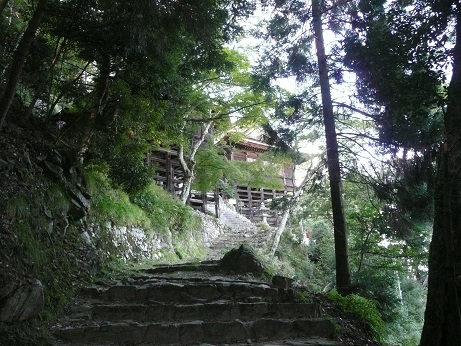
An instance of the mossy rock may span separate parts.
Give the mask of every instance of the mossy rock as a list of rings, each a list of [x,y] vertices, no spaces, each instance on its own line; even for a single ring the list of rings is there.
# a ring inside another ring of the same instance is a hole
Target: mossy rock
[[[243,244],[239,248],[235,248],[231,250],[223,256],[219,263],[223,269],[237,273],[250,273],[256,275],[261,275],[265,273],[265,267],[257,257],[255,252],[250,246]]]

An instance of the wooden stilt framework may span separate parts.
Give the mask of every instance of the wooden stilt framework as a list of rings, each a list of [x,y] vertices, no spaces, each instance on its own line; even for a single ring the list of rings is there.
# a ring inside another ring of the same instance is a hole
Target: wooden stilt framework
[[[289,195],[294,192],[294,179],[292,167],[286,167],[279,172],[279,176],[283,183],[283,189],[277,190],[262,188],[253,188],[249,186],[242,185],[236,186],[236,190],[235,209],[254,223],[265,221],[272,226],[278,225],[283,211],[279,210],[272,210],[269,208],[272,201],[283,196]],[[156,172],[155,180],[156,184],[175,195],[179,197],[184,179],[184,173],[178,159],[178,151],[173,149],[163,149],[161,148],[147,155],[147,163],[153,166]],[[251,161],[255,160],[263,153],[271,148],[268,144],[254,140],[247,139],[236,144],[232,152],[229,153],[228,158],[235,161]],[[219,218],[219,191],[215,191],[204,193],[192,190],[189,197],[188,202],[192,207],[205,213],[212,213]],[[221,196],[225,199],[229,196]]]
[[[284,196],[290,193],[289,191],[281,190],[273,190],[261,188],[259,189],[246,186],[237,186],[237,190],[238,200],[236,209],[241,214],[248,218],[251,222],[255,223],[262,222],[264,219],[269,225],[274,226],[278,225],[283,212],[278,210],[273,210],[269,208],[272,201],[276,199]]]
[[[277,226],[284,211],[280,210],[269,209],[271,202],[281,197],[293,194],[294,190],[294,172],[292,167],[284,167],[279,173],[279,177],[282,181],[283,185],[283,189],[277,190],[262,188],[253,188],[249,186],[242,185],[236,186],[237,198],[237,204],[236,208],[238,212],[245,216],[251,221],[255,223],[265,221],[272,226]],[[260,155],[272,148],[268,144],[252,139],[246,139],[236,144],[233,151],[229,154],[229,159],[235,161],[245,161],[250,162],[258,159]]]
[[[184,173],[178,158],[178,151],[173,149],[166,149],[160,148],[147,155],[147,164],[154,167],[156,174],[154,178],[156,184],[160,186],[174,195],[179,197],[184,180]],[[215,216],[219,218],[219,204],[218,191],[203,193],[192,190],[188,199],[187,203],[195,209],[199,210],[205,213],[212,211]]]

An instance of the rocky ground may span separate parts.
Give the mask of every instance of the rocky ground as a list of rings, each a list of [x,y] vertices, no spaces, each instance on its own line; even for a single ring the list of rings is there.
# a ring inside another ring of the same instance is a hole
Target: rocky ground
[[[81,203],[85,198],[83,189],[79,188],[81,177],[75,168],[71,166],[65,156],[65,150],[57,151],[56,139],[44,128],[44,124],[22,124],[18,121],[9,121],[0,133],[0,233],[0,345],[46,345],[46,326],[43,322],[50,318],[68,298],[79,284],[89,278],[91,262],[87,261],[75,233],[69,226],[69,220],[78,218],[84,208]]]

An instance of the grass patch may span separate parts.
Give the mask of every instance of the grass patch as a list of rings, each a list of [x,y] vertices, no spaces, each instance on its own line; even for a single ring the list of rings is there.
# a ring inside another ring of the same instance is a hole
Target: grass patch
[[[92,210],[91,215],[102,228],[109,221],[116,225],[123,226],[135,226],[143,229],[147,237],[155,234],[159,235],[174,248],[169,254],[166,250],[162,255],[162,262],[175,262],[179,260],[202,259],[205,253],[201,235],[201,220],[195,211],[188,206],[183,205],[180,200],[158,186],[152,183],[141,190],[130,195],[119,189],[113,188],[103,167],[97,166],[92,166],[87,169],[86,175],[88,187],[92,197]],[[116,250],[111,244],[111,235],[100,234],[102,244],[97,247],[107,247],[113,255],[106,258],[104,263],[117,262]]]
[[[177,256],[180,260],[190,259],[194,260],[203,258],[205,254],[201,233],[201,219],[193,209],[188,206],[183,205],[179,200],[166,191],[154,184],[150,184],[143,190],[135,194],[132,198],[133,202],[145,211],[148,216],[153,227],[152,230],[166,236],[171,237],[171,241]]]
[[[132,196],[132,201],[145,212],[156,231],[163,234],[169,230],[181,230],[185,232],[196,229],[200,226],[200,219],[198,216],[190,207],[182,205],[179,199],[175,198],[168,192],[152,183],[142,190]]]
[[[350,314],[363,322],[376,341],[383,343],[385,339],[385,324],[378,310],[377,304],[375,301],[353,294],[346,296],[341,296],[336,290],[332,290],[327,295],[328,298],[340,306],[343,311]]]
[[[151,221],[144,210],[135,204],[131,203],[129,195],[120,189],[115,189],[111,187],[110,182],[106,176],[105,172],[101,168],[92,166],[87,170],[85,175],[89,191],[92,197],[92,215],[102,224],[111,221],[118,225],[131,225],[141,227],[145,229],[152,229]]]

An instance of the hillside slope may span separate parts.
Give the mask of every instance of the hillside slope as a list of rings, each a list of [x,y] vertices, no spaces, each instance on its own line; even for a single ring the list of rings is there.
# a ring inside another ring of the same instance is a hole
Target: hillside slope
[[[0,345],[50,345],[47,335],[48,325],[62,314],[62,309],[75,295],[78,290],[89,282],[97,275],[101,275],[101,260],[98,256],[98,248],[91,247],[83,236],[85,225],[84,219],[91,207],[91,201],[81,169],[66,149],[45,125],[36,123],[33,127],[9,122],[2,131],[0,138],[0,172],[3,178],[0,182],[0,244],[0,265],[2,269],[0,276]],[[343,345],[375,345],[356,322],[341,313],[332,305],[322,302],[323,310],[333,317]],[[223,234],[221,239],[226,239],[230,234]],[[323,297],[313,297],[314,300],[323,300]],[[234,241],[244,241],[244,236]],[[220,257],[215,251],[212,257]],[[112,258],[114,262],[119,262],[119,258]],[[243,233],[230,229],[236,234]]]

